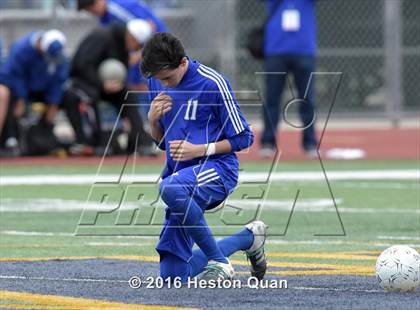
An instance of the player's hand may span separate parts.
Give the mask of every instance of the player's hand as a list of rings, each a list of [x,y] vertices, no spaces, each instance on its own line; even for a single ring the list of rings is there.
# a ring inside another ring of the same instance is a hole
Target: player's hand
[[[104,81],[103,86],[104,91],[107,93],[116,93],[122,90],[124,86],[124,84],[118,81],[112,80],[106,80],[108,81]]]
[[[159,121],[163,115],[172,109],[172,98],[162,92],[160,94],[155,97],[151,104],[148,114],[148,119],[151,124],[155,123]]]
[[[195,158],[204,156],[206,151],[205,145],[203,144],[193,144],[185,140],[175,140],[169,142],[170,146],[170,153],[173,160],[178,161],[186,161],[191,160]]]

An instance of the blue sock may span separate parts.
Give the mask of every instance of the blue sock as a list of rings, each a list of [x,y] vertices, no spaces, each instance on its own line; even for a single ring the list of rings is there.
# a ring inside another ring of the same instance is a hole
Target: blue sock
[[[168,252],[160,255],[160,276],[164,279],[172,278],[172,280],[177,277],[180,277],[182,282],[186,282],[188,278],[190,271],[190,267],[188,263],[175,255]]]
[[[224,256],[222,252],[218,245],[218,244],[206,222],[202,209],[197,205],[193,199],[190,199],[190,203],[188,212],[184,219],[185,229],[187,232],[209,260],[213,260],[219,262],[226,263],[228,262],[225,255]]]
[[[236,234],[222,239],[217,242],[217,244],[220,249],[225,257],[228,257],[240,250],[246,250],[250,248],[254,240],[254,237],[251,231],[245,228],[245,229]],[[202,249],[198,249],[193,251],[193,255],[189,262],[191,269],[190,278],[195,276],[203,271],[208,262],[207,256],[200,250]]]

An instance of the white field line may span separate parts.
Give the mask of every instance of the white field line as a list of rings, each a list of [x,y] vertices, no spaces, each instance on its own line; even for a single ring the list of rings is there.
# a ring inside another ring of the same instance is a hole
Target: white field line
[[[83,243],[90,246],[109,247],[115,247],[113,246],[122,247],[135,247],[150,246],[155,245],[155,243],[149,242],[140,242],[142,243],[136,242],[137,243],[131,242],[86,242],[88,243]]]
[[[129,284],[128,280],[108,279],[81,278],[64,278],[42,277],[33,277],[13,275],[0,275],[0,279],[11,280],[36,281],[46,281],[69,282],[84,282],[82,283],[91,282],[114,283],[125,283],[129,288]],[[285,290],[302,290],[306,291],[343,292],[352,292],[375,293],[387,293],[382,290],[372,290],[345,288],[336,288],[320,287],[298,286],[294,287],[289,285]],[[249,286],[243,281],[241,287],[247,288]],[[141,281],[145,285],[149,283],[148,281]],[[249,289],[257,289],[252,287]]]
[[[0,230],[0,235],[24,236],[53,236],[51,237],[61,236],[72,237],[77,235],[75,233],[53,232],[39,232],[27,231],[5,230]],[[138,239],[153,240],[157,240],[159,236],[112,236],[112,238],[123,239]],[[136,243],[132,243],[131,245],[137,245],[138,243],[137,241]],[[94,242],[95,245],[100,243],[98,242]],[[118,243],[121,244],[126,244],[124,243]]]
[[[416,237],[412,236],[413,237],[407,236],[377,236],[378,239],[387,240],[413,240],[420,241],[420,237]]]
[[[47,184],[51,185],[70,184],[74,185],[93,184],[99,182],[109,183],[127,183],[140,182],[157,183],[159,178],[159,174],[145,174],[141,175],[123,175],[120,182],[120,175],[34,175],[2,176],[0,179],[0,186],[13,185],[43,185]],[[420,170],[358,170],[354,171],[327,171],[327,176],[329,180],[420,180]],[[279,182],[306,181],[324,181],[325,177],[322,171],[305,172],[299,171],[289,171],[287,172],[275,172],[270,175],[270,181]],[[240,174],[239,183],[248,182],[265,182],[268,177],[268,173],[252,172],[245,172]]]
[[[395,245],[394,243],[374,242],[366,242],[355,240],[316,240],[318,239],[310,240],[278,240],[280,239],[272,240],[271,238],[266,240],[266,244],[279,245],[341,245],[345,244],[378,246],[379,247]],[[4,230],[0,231],[0,235],[33,236],[75,236],[75,234],[63,233],[41,232],[23,231]],[[154,245],[154,242],[145,242],[141,243],[137,242],[88,242],[87,245],[98,246],[123,246]],[[114,236],[111,238],[124,239],[143,239],[156,241],[159,236]],[[376,238],[381,239],[408,241],[418,241],[420,238],[407,236],[403,237],[391,237],[379,236]],[[420,247],[420,244],[406,244],[409,246],[416,247]]]
[[[0,230],[0,234],[8,235],[23,236],[68,236],[72,236],[76,235],[74,233],[54,232],[43,232],[25,231],[5,230],[1,231]]]
[[[339,187],[346,188],[351,188],[370,189],[368,190],[375,189],[394,189],[411,190],[415,189],[416,190],[420,190],[420,182],[416,182],[414,181],[401,183],[395,182],[389,183],[391,182],[362,182],[354,180],[349,182],[345,181],[341,181],[335,182],[332,185],[333,188]],[[309,186],[326,187],[325,183],[314,183]],[[283,187],[286,185],[282,185]]]
[[[118,202],[104,204],[74,200],[52,199],[43,198],[39,199],[8,199],[1,200],[0,212],[63,212],[87,210],[108,210],[118,207]],[[264,210],[290,211],[295,200],[244,200],[228,199],[224,208],[234,207],[244,210],[250,210],[260,208]],[[327,212],[336,212],[332,199],[299,199],[296,203],[294,212],[310,212],[314,213]],[[381,213],[410,214],[420,214],[420,209],[381,208],[360,208],[342,207],[343,200],[337,197],[335,201],[338,207],[339,212],[344,213],[369,214]],[[120,207],[125,211],[134,210],[140,207],[151,207],[152,201],[141,201],[137,203],[129,202],[125,203]],[[165,208],[164,204],[160,201],[157,205],[158,208]]]

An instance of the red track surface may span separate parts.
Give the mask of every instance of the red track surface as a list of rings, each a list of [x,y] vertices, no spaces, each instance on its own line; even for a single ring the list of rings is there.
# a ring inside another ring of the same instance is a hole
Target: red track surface
[[[412,129],[326,129],[320,149],[322,158],[326,159],[325,153],[332,148],[355,149],[359,149],[365,152],[365,159],[376,160],[409,159],[415,159],[420,160],[420,129],[416,128]],[[2,165],[97,165],[101,162],[101,157],[82,157],[60,158],[48,156],[44,157],[36,157],[4,158],[0,159]],[[279,144],[282,151],[281,160],[305,160],[306,158],[300,147],[300,131],[287,130],[280,133],[278,137]],[[240,154],[241,161],[257,161],[262,159],[258,157],[259,139],[259,133],[256,133],[256,142],[247,153]],[[157,158],[137,158],[138,164],[157,163],[164,161],[164,155]],[[105,159],[104,164],[120,164],[125,160],[125,156],[113,156]]]

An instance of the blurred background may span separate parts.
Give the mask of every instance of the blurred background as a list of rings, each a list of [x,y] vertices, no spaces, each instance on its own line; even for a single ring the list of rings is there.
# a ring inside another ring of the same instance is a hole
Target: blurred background
[[[391,1],[385,0],[374,0],[330,1],[317,2],[318,42],[318,55],[317,72],[343,72],[342,81],[334,110],[336,116],[390,119],[396,121],[405,116],[411,116],[420,109],[418,87],[420,79],[420,24],[417,19],[420,14],[420,1],[412,0]],[[255,90],[261,78],[253,73],[262,71],[261,63],[251,58],[244,47],[245,37],[250,29],[264,20],[266,11],[263,3],[253,0],[150,0],[145,2],[167,23],[169,28],[185,42],[189,55],[219,70],[230,79],[236,90]],[[97,24],[96,20],[84,12],[77,12],[75,2],[71,0],[0,0],[0,36],[2,43],[2,57],[7,57],[8,46],[17,38],[32,30],[39,29],[58,28],[66,34],[68,39],[67,54],[71,55],[81,38]],[[320,113],[325,113],[329,110],[328,86],[320,80],[316,86],[317,106]],[[247,113],[257,118],[259,112],[248,108]]]
[[[359,128],[361,124],[376,122],[394,129],[407,123],[418,128],[420,116],[419,88],[420,74],[420,24],[417,19],[420,14],[420,1],[414,0],[364,0],[338,1],[320,0],[315,3],[318,32],[317,66],[316,71],[327,75],[316,79],[315,98],[318,119],[325,120],[334,102],[330,122],[345,127],[350,123]],[[256,129],[262,128],[261,103],[254,91],[259,91],[260,96],[264,94],[264,76],[257,73],[263,71],[263,62],[253,59],[246,48],[247,36],[252,28],[263,23],[267,15],[264,1],[248,0],[149,0],[145,2],[185,44],[189,56],[219,71],[229,79],[240,100],[241,108]],[[11,43],[30,31],[57,28],[67,36],[66,55],[70,58],[83,37],[99,24],[97,19],[85,11],[77,11],[77,3],[73,0],[0,0],[0,38],[1,62],[6,61]],[[104,109],[105,128],[111,129],[115,120],[116,110]],[[284,91],[283,102],[292,99],[291,92]],[[298,110],[292,108],[290,112],[291,118],[298,118]],[[57,117],[65,122],[66,116],[62,112]],[[319,121],[317,128],[321,131],[325,122]],[[287,134],[283,141],[294,143],[295,137],[288,140]],[[334,93],[341,77],[339,88],[334,100]],[[340,76],[327,76],[337,72]],[[68,134],[65,128],[61,133]],[[283,122],[282,128],[288,129]]]

